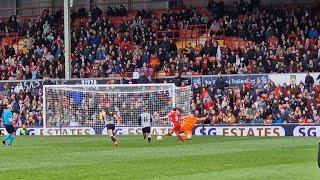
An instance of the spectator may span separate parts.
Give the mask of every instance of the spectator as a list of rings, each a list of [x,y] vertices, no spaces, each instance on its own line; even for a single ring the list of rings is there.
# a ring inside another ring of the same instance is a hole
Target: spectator
[[[318,32],[313,26],[309,32],[309,38],[314,39],[318,38]]]
[[[280,113],[278,113],[273,123],[276,124],[282,124],[283,123],[283,119]]]
[[[218,74],[218,77],[215,82],[215,87],[220,90],[223,91],[225,90],[223,89],[227,86],[224,80],[223,81],[223,76],[222,78],[221,74]]]
[[[121,3],[119,10],[119,15],[122,16],[126,16],[127,14],[127,10]]]
[[[309,89],[313,86],[314,82],[314,78],[309,74],[311,73],[308,72],[305,78],[305,83],[306,87],[309,91],[309,93],[311,89]]]
[[[95,21],[99,18],[97,17],[100,17],[102,14],[102,10],[98,7],[97,6],[92,10],[92,14],[91,17],[92,15],[92,20]]]
[[[176,73],[175,76],[174,80],[174,84],[179,87],[180,85],[181,87],[181,85],[184,80],[181,76],[181,73]]]

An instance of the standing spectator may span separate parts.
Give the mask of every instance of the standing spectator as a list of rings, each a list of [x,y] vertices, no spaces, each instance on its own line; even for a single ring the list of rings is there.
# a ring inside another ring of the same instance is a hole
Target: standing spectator
[[[313,86],[314,82],[314,78],[311,76],[309,72],[308,72],[305,78],[305,82],[306,88],[307,88],[310,93],[311,91],[311,87]]]
[[[124,6],[124,5],[121,4],[119,10],[119,15],[122,16],[126,16],[127,14],[127,10]]]
[[[220,90],[223,91],[226,86],[227,86],[224,80],[222,79],[224,78],[220,75],[222,74],[218,74],[218,77],[216,81],[215,82],[215,87]]]
[[[175,73],[175,76],[174,81],[175,85],[179,87],[179,85],[180,87],[184,79],[181,77],[181,73]]]
[[[50,25],[47,20],[44,25],[43,23],[43,34],[45,35],[49,34],[50,30]]]

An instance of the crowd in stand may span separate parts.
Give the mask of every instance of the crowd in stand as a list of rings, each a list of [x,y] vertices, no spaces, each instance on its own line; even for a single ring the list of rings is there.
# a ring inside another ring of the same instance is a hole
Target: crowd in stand
[[[290,8],[266,8],[259,6],[259,2],[246,3],[241,1],[230,8],[226,8],[223,2],[216,3],[211,0],[208,6],[211,16],[199,13],[197,9],[185,6],[177,10],[167,10],[158,15],[150,11],[144,10],[139,11],[130,19],[126,19],[120,24],[113,24],[111,18],[117,16],[125,16],[129,13],[124,6],[110,8],[105,12],[96,7],[89,11],[84,8],[72,11],[71,54],[71,72],[73,78],[88,78],[116,76],[128,72],[139,71],[145,83],[153,81],[151,77],[154,71],[162,71],[167,75],[173,75],[179,72],[185,75],[200,74],[208,75],[215,74],[285,73],[302,72],[317,72],[320,68],[320,19],[315,15],[313,10],[302,7]],[[203,87],[197,84],[193,85],[194,96],[192,104],[193,110],[199,110],[204,115],[209,115],[208,123],[261,123],[265,124],[278,123],[319,123],[320,101],[319,95],[320,91],[317,81],[308,77],[305,82],[298,84],[276,85],[271,82],[263,85],[260,81],[256,84],[246,83],[238,89],[232,89],[224,90],[225,84],[218,80],[215,86]],[[24,19],[18,15],[5,20],[0,21],[0,33],[17,33],[24,38],[25,47],[17,53],[11,44],[7,46],[0,52],[0,62],[1,80],[41,79],[45,77],[54,78],[64,78],[64,43],[62,21],[63,14],[61,10],[53,13],[46,9],[39,18]],[[20,85],[11,89],[5,83],[2,89],[0,104],[3,108],[10,101],[14,106],[15,116],[17,124],[30,126],[42,124],[41,112],[42,106],[41,89],[25,89]],[[204,44],[196,47],[189,44],[183,49],[179,51],[170,33],[161,34],[161,39],[157,38],[157,31],[167,31],[185,28],[197,24],[208,24],[210,37]],[[217,41],[226,37],[241,38],[246,44],[230,47],[224,47]],[[160,62],[153,64],[154,58]],[[120,82],[126,82],[130,80],[124,79]]]
[[[13,47],[13,44],[5,45],[0,54],[1,72],[1,80],[39,79],[45,77],[60,78],[64,78],[64,67],[63,40],[62,36],[63,32],[62,29],[55,25],[62,22],[62,12],[59,11],[52,15],[47,9],[43,11],[41,16],[37,19],[32,18],[28,20],[24,20],[19,16],[11,16],[8,22],[3,25],[5,29],[0,29],[0,32],[5,33],[17,33],[21,36],[24,36],[24,41],[25,47],[20,51],[16,52]]]
[[[197,84],[193,84],[193,89],[194,95],[191,107],[192,107],[193,111],[197,110],[210,117],[209,118],[206,123],[217,124],[272,124],[292,123],[307,124],[320,124],[320,99],[319,95],[320,89],[320,75],[316,80],[309,74],[306,75],[305,82],[292,82],[289,84],[277,85],[271,81],[264,83],[259,80],[254,84],[249,81],[245,82],[241,88],[225,88],[222,78],[216,81],[215,86],[201,87]]]
[[[81,78],[90,77],[107,77],[115,74],[118,75],[128,72],[138,71],[142,74],[151,75],[154,70],[159,71],[162,67],[170,62],[169,59],[177,59],[178,53],[176,45],[172,39],[165,37],[160,40],[155,38],[155,32],[159,30],[171,30],[180,29],[189,24],[197,24],[206,23],[209,18],[202,15],[197,14],[196,10],[191,8],[187,8],[177,11],[169,11],[163,12],[158,18],[150,11],[142,10],[137,12],[132,20],[124,20],[120,25],[114,24],[110,19],[114,16],[125,16],[128,12],[123,5],[118,8],[108,8],[107,12],[103,12],[97,6],[88,12],[85,8],[81,8],[77,11],[72,11],[72,30],[71,34],[72,46],[72,69],[72,77],[77,77]],[[64,78],[64,46],[62,20],[62,10],[52,13],[46,9],[39,18],[24,19],[19,16],[11,16],[7,22],[0,22],[0,32],[6,33],[19,33],[19,35],[24,37],[24,41],[25,46],[21,51],[15,52],[12,45],[6,45],[1,53],[0,58],[2,66],[1,71],[1,80],[14,79],[40,79],[44,77],[57,78]],[[149,64],[152,58],[159,59],[161,66],[155,69]],[[81,19],[79,24],[73,22]]]
[[[15,86],[11,86],[7,83],[5,84],[1,84],[0,105],[0,112],[1,114],[8,104],[11,104],[13,108],[13,120],[15,125],[19,127],[23,125],[30,126],[38,126],[42,125],[42,102],[41,89],[35,88],[30,89],[28,88],[24,88],[21,83],[20,83]]]
[[[320,29],[320,20],[313,10],[302,7],[290,8],[264,8],[256,2],[246,3],[241,1],[230,8],[226,8],[222,2],[216,3],[212,1],[207,5],[212,17],[199,13],[197,9],[185,6],[177,10],[162,11],[160,15],[144,10],[139,11],[131,18],[125,18],[120,25],[112,23],[113,16],[125,16],[129,13],[124,6],[110,8],[105,12],[95,6],[90,12],[84,8],[72,12],[72,20],[80,23],[72,23],[72,77],[105,77],[123,74],[127,72],[140,71],[147,74],[151,74],[155,71],[162,71],[167,75],[173,75],[177,72],[182,72],[189,75],[196,74],[239,74],[262,73],[283,73],[315,71],[320,68],[320,39],[318,33]],[[39,18],[31,19],[24,19],[19,16],[11,16],[7,22],[0,22],[0,32],[18,32],[25,40],[25,47],[23,51],[15,52],[12,46],[6,46],[0,57],[1,63],[1,79],[37,79],[45,77],[56,78],[64,78],[64,50],[63,29],[60,25],[62,21],[62,10],[52,13],[45,9]],[[205,43],[198,46],[187,45],[182,51],[178,51],[172,30],[187,29],[196,24],[208,24],[210,37]],[[242,38],[244,44],[234,43],[232,47],[225,47],[216,40],[227,38],[225,37]],[[172,33],[156,33],[159,31],[168,31]],[[155,58],[156,65],[151,62]]]
[[[238,37],[250,42],[243,47],[237,46],[227,50],[222,56],[220,62],[226,71],[222,71],[222,73],[290,73],[295,72],[318,71],[320,64],[320,39],[318,34],[320,31],[320,20],[313,10],[298,6],[294,8],[263,8],[257,5],[258,2],[248,3],[242,1],[239,3],[235,3],[233,7],[224,11],[222,3],[217,3],[211,2],[208,7],[217,17],[224,16],[223,20],[217,19],[212,22],[209,33],[214,37],[223,35],[231,37]]]
[[[315,79],[308,73],[304,82],[297,82],[293,80],[290,84],[277,85],[270,80],[266,83],[259,80],[255,83],[247,81],[240,87],[229,87],[228,83],[220,76],[216,81],[214,85],[209,86],[205,84],[192,84],[193,97],[191,104],[191,110],[195,112],[200,112],[199,117],[208,116],[206,124],[248,124],[259,125],[296,123],[303,124],[320,124],[320,76]],[[9,101],[13,106],[14,116],[14,120],[17,126],[42,126],[42,89],[38,88],[27,89],[19,83],[15,86],[9,87],[8,84],[4,84],[1,90],[1,99],[0,101],[1,111]],[[116,123],[123,124],[128,123],[125,112],[118,111],[119,120]],[[181,77],[177,77],[172,81],[176,84],[182,86],[186,85]],[[61,118],[61,122],[68,126],[68,119]],[[56,113],[55,116],[65,117],[63,113]],[[120,81],[112,83],[130,83],[130,81]],[[78,119],[72,119],[72,122],[78,122]],[[162,82],[159,80],[153,80],[153,82]],[[133,113],[140,109],[134,109]],[[91,119],[81,122],[89,122]],[[59,111],[64,111],[61,109],[55,109]],[[94,112],[85,110],[84,112]]]

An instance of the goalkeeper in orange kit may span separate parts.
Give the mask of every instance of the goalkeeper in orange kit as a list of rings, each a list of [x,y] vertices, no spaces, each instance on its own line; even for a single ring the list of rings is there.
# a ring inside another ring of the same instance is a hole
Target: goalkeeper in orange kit
[[[208,117],[197,118],[199,117],[196,117],[193,113],[187,116],[183,117],[184,121],[182,126],[181,129],[180,134],[182,138],[185,142],[185,140],[190,140],[192,136],[192,132],[194,127],[196,123],[204,122],[207,118]]]

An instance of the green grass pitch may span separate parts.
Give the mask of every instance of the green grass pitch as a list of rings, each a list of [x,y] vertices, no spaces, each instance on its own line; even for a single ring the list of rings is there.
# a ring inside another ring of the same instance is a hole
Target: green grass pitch
[[[23,137],[17,137],[15,148],[0,147],[0,179],[6,180],[11,179],[123,179],[190,179],[194,180],[221,179],[282,179],[308,179],[313,180],[320,179],[320,170],[317,165],[317,152],[318,138],[283,137],[262,138],[252,137],[215,137],[211,136],[195,137],[189,142],[183,143],[177,141],[175,137],[170,137],[162,141],[155,141],[149,143],[140,136],[120,136],[120,147],[113,147],[109,140],[105,136],[41,137]]]

